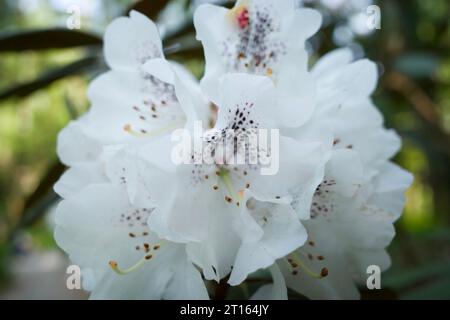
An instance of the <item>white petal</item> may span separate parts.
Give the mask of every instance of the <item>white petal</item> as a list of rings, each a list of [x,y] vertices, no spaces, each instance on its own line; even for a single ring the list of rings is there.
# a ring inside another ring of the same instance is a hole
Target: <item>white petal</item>
[[[352,300],[359,299],[359,293],[346,267],[345,261],[344,257],[337,256],[330,260],[325,261],[325,264],[328,269],[328,276],[321,279],[314,278],[307,274],[304,270],[300,269],[296,275],[293,275],[291,269],[285,261],[279,261],[278,264],[284,276],[287,286],[310,299],[318,300],[327,299],[337,299]],[[322,264],[311,262],[308,267],[319,273],[321,271]]]
[[[72,121],[58,134],[57,148],[57,152],[60,159],[65,165],[72,165],[80,163],[93,161],[97,159],[101,152],[101,147],[97,141],[87,134],[85,132],[86,117],[83,117],[81,121]]]
[[[327,164],[326,176],[331,177],[335,181],[337,186],[336,191],[343,196],[350,197],[356,192],[363,182],[363,166],[357,152],[349,149],[339,149],[334,151],[330,160]]]
[[[193,128],[193,122],[198,120],[203,121],[206,125],[210,111],[208,107],[209,104],[200,89],[198,82],[188,70],[178,63],[168,61],[164,59],[152,59],[145,64],[143,68],[145,71],[161,80],[174,86],[177,98],[184,113],[187,119],[185,127],[189,128]]]
[[[319,91],[317,92],[318,102],[321,107],[338,106],[348,102],[370,96],[376,87],[378,75],[376,64],[366,59],[362,59],[351,63],[342,67],[337,68],[318,79],[316,88]]]
[[[209,98],[217,104],[217,98],[220,94],[220,85],[217,80],[222,75],[228,72],[242,72],[270,76],[276,85],[278,101],[275,117],[284,119],[282,124],[288,126],[300,126],[311,116],[314,104],[314,82],[307,72],[307,56],[305,48],[305,40],[319,28],[321,20],[320,14],[316,11],[309,9],[295,10],[294,1],[290,0],[278,1],[239,1],[232,10],[209,5],[200,6],[195,12],[194,21],[197,32],[197,37],[202,43],[205,50],[206,68],[205,75],[201,82],[202,87]],[[249,19],[248,26],[244,27],[240,26],[238,21],[243,10],[247,10]]]
[[[142,14],[133,10],[128,17],[121,17],[114,20],[106,29],[104,39],[104,52],[107,63],[113,69],[135,70],[149,59],[163,56],[161,40],[156,25],[150,20]]]
[[[350,48],[340,48],[332,51],[326,54],[319,59],[314,66],[311,71],[311,72],[316,79],[322,76],[326,76],[327,72],[332,72],[333,68],[340,67],[344,66],[352,61],[353,57],[353,54]]]
[[[94,184],[107,182],[106,178],[102,170],[102,166],[98,163],[85,163],[73,166],[66,171],[60,178],[54,187],[55,192],[63,198],[67,198],[79,192],[83,189],[91,184]]]
[[[205,285],[198,270],[194,267],[192,263],[186,260],[182,263],[178,265],[174,276],[168,285],[165,292],[164,297],[166,299],[182,300],[189,299],[194,299],[205,300],[209,298]]]
[[[192,276],[189,281],[191,290],[186,298],[203,296],[205,289],[201,286],[202,282],[196,274],[192,273],[192,266],[188,265],[184,246],[161,241],[158,237],[150,233],[146,223],[150,211],[137,209],[131,206],[123,189],[107,184],[99,184],[89,186],[69,199],[61,202],[57,209],[55,238],[59,246],[69,254],[72,261],[84,269],[89,268],[93,273],[92,299],[158,299],[163,297],[172,298],[173,291],[164,292],[171,281],[178,282],[179,273]],[[109,263],[112,259],[117,262],[121,268],[128,268],[141,260],[149,252],[143,249],[147,246],[153,246],[159,243],[161,248],[151,251],[153,257],[136,270],[125,275],[119,275],[110,268]]]
[[[391,260],[389,254],[384,249],[368,250],[365,249],[352,254],[354,260],[354,264],[355,274],[357,275],[356,280],[357,281],[364,286],[366,285],[366,282],[369,275],[367,272],[369,266],[378,266],[381,271],[387,270],[391,264]]]
[[[259,269],[268,267],[276,262],[275,260],[283,257],[294,250],[303,245],[307,238],[306,231],[299,221],[295,212],[291,209],[290,205],[278,205],[273,206],[269,209],[265,218],[266,223],[263,227],[263,234],[261,238],[251,238],[243,236],[243,240],[238,252],[229,281],[230,285],[237,285],[246,279],[249,274]],[[250,216],[251,212],[244,208],[240,214],[245,216],[241,224],[245,223],[246,216]]]
[[[92,106],[89,113],[90,123],[89,129],[91,134],[108,143],[120,143],[136,141],[145,141],[159,135],[166,134],[184,125],[185,118],[177,100],[174,87],[150,76],[146,78],[136,72],[110,71],[95,79],[91,84],[88,93]]]
[[[273,284],[269,285],[265,285],[258,289],[251,298],[253,300],[287,300],[287,290],[285,281],[283,275],[280,270],[276,263],[270,267],[270,271],[273,279]]]
[[[395,220],[401,215],[405,201],[405,197],[404,193],[411,184],[413,180],[413,176],[393,163],[387,163],[381,167],[379,175],[375,178],[374,185],[374,193],[369,200],[370,204],[381,208],[392,215],[392,219]]]
[[[274,107],[276,102],[275,87],[269,78],[265,77],[239,73],[229,74],[222,77],[220,83],[221,90],[219,96],[212,99],[219,107],[218,121],[215,128],[224,128],[228,125],[238,109],[245,114],[244,109],[250,112],[250,116],[257,122],[261,122],[261,128],[267,129],[271,127],[274,118],[276,119],[275,124],[285,119],[277,119],[277,111]]]
[[[293,139],[285,137],[280,137],[279,160],[279,170],[273,174],[261,174],[260,170],[250,172],[249,175],[251,182],[250,190],[254,193],[256,197],[262,200],[271,200],[288,195],[291,190],[301,185],[303,190],[307,189],[312,192],[315,191],[318,175],[323,175],[324,166],[327,158],[327,153],[323,146],[319,143],[299,143]],[[271,164],[276,167],[274,159]]]
[[[124,222],[120,222],[122,214],[127,215],[132,212],[125,192],[120,188],[105,184],[90,185],[74,196],[62,201],[57,207],[55,238],[60,247],[69,253],[71,260],[83,267],[90,267],[96,269],[107,269],[109,261],[119,258],[122,253],[124,258],[136,261],[143,256],[134,249],[134,242],[139,241],[129,237],[129,232],[135,232],[131,229],[139,228],[139,226],[130,227]]]
[[[204,91],[211,95],[208,98],[220,96],[220,89],[217,85],[217,79],[226,72],[226,70],[222,62],[222,49],[220,44],[221,40],[232,34],[233,30],[232,26],[226,22],[227,10],[226,8],[206,4],[198,7],[194,14],[194,23],[197,34],[197,39],[202,42],[205,53],[206,68],[207,72],[201,82],[202,87]]]

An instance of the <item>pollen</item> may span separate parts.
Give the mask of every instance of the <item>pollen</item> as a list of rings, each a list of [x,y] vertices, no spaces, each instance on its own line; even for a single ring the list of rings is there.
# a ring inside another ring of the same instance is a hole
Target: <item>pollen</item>
[[[273,74],[273,69],[271,68],[267,68],[266,71],[266,75],[268,76],[272,76]]]

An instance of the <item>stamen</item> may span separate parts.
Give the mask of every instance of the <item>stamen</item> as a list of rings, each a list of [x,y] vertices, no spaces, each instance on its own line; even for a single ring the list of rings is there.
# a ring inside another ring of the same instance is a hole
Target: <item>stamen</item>
[[[241,201],[243,201],[243,192],[240,192],[236,193],[233,186],[230,175],[228,170],[222,168],[217,173],[223,182],[228,192],[230,193],[231,197],[227,196],[225,198],[226,201],[231,203],[233,198],[239,200],[235,203],[239,206]]]
[[[113,271],[120,275],[125,275],[135,271],[145,264],[146,261],[150,260],[153,256],[153,254],[149,254],[150,250],[150,246],[147,242],[143,244],[146,254],[146,255],[136,263],[130,267],[125,269],[123,269],[119,267],[117,262],[113,260],[109,261],[109,265]],[[155,250],[155,251],[160,249],[160,244],[158,244],[153,246],[153,250]],[[138,246],[136,246],[136,249],[138,249]]]
[[[138,269],[144,264],[146,260],[145,257],[144,257],[135,264],[132,266],[126,269],[121,269],[116,261],[110,261],[109,264],[113,271],[114,271],[118,274],[123,275],[125,275],[132,272],[137,270]]]
[[[326,277],[328,274],[328,270],[325,266],[321,269],[320,273],[317,273],[312,270],[300,259],[296,253],[291,253],[290,258],[287,259],[288,263],[294,268],[298,266],[304,270],[308,275],[314,278],[319,279]]]
[[[173,122],[166,126],[161,127],[151,131],[147,131],[142,129],[139,131],[134,130],[130,124],[125,124],[123,128],[124,131],[134,136],[139,137],[148,137],[153,136],[160,135],[164,133],[169,132],[183,125],[183,122],[179,121],[177,122]]]

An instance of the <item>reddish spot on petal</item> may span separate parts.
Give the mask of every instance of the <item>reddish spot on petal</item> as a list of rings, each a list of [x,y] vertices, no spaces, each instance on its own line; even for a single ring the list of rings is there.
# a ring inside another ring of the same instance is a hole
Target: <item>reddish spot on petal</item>
[[[245,29],[249,24],[249,13],[247,9],[248,8],[242,8],[237,14],[237,20],[238,24],[241,29]]]

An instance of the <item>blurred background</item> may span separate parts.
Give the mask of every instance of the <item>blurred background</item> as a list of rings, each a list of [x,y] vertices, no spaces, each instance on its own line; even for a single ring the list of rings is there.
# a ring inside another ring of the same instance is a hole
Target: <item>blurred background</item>
[[[203,71],[203,54],[192,25],[192,11],[202,2],[219,2],[231,7],[232,1],[182,0],[145,0],[138,2],[130,0],[0,0],[0,299],[83,299],[88,296],[81,290],[67,290],[65,284],[68,261],[55,245],[52,236],[52,211],[58,199],[51,188],[64,169],[55,155],[56,136],[59,130],[88,109],[86,90],[90,80],[106,69],[101,53],[102,34],[106,25],[116,17],[127,14],[131,8],[143,12],[159,23],[168,58],[183,62],[200,78]],[[386,126],[397,130],[403,139],[403,148],[394,160],[415,175],[415,182],[407,193],[407,202],[403,217],[396,223],[397,235],[389,249],[393,261],[392,266],[382,277],[382,291],[363,291],[363,298],[422,299],[450,299],[450,2],[446,0],[420,1],[383,0],[303,0],[298,3],[319,9],[324,17],[324,28],[307,44],[313,60],[336,47],[350,46],[358,57],[366,56],[378,63],[381,77],[374,99],[385,117]],[[380,6],[380,24],[369,29],[367,21],[379,14],[372,5]]]

